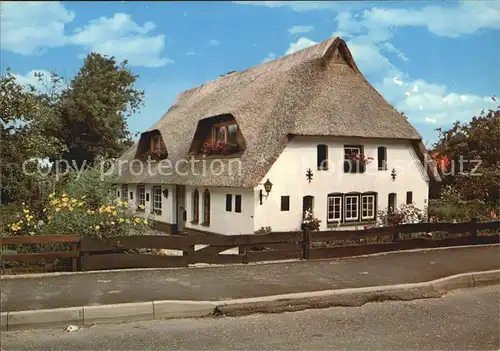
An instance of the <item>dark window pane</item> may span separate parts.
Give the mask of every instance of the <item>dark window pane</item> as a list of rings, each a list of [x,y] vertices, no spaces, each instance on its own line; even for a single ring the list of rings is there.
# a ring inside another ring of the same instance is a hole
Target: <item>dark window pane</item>
[[[327,145],[319,144],[321,145],[317,145],[317,169],[320,170],[327,170],[328,168],[328,164]]]
[[[242,199],[241,195],[235,195],[235,212],[240,213],[241,213],[241,199]]]
[[[378,170],[387,170],[387,151],[386,147],[378,147],[377,151],[378,161]]]
[[[232,195],[230,194],[226,194],[226,211],[232,211]]]
[[[412,191],[408,191],[406,194],[406,204],[412,204],[413,202],[413,195]]]
[[[289,211],[290,207],[290,197],[288,196],[281,196],[281,211]]]

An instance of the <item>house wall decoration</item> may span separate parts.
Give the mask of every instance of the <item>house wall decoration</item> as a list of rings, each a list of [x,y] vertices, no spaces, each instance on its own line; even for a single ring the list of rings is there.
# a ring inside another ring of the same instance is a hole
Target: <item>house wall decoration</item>
[[[310,167],[306,172],[306,179],[307,179],[310,184],[313,178],[313,173]]]
[[[124,165],[133,161],[144,162],[144,154],[160,152],[150,170],[139,165],[121,168],[119,182],[130,191],[129,204],[134,209],[141,201],[146,208],[144,215],[151,213],[153,201],[143,201],[142,193],[154,193],[153,187],[160,188],[164,196],[157,200],[154,220],[177,231],[194,230],[222,234],[250,234],[263,227],[271,227],[273,231],[291,231],[300,229],[303,213],[303,199],[307,196],[314,198],[314,216],[321,220],[320,231],[332,226],[350,229],[363,228],[365,224],[377,221],[376,211],[387,208],[390,192],[403,199],[411,191],[414,205],[423,210],[428,198],[429,181],[440,179],[434,163],[424,161],[430,158],[420,135],[410,123],[373,88],[359,70],[344,40],[335,37],[291,54],[246,70],[235,72],[181,93],[167,112],[156,124],[142,134],[140,139],[119,158]],[[395,160],[406,160],[409,168],[397,176],[387,177],[387,167]],[[157,170],[165,160],[177,165],[175,173],[161,174]],[[226,211],[227,194],[231,194],[231,208],[236,210]]]

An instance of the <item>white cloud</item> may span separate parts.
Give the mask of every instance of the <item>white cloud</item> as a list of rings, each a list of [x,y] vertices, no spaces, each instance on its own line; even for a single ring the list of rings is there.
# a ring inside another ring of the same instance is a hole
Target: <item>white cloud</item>
[[[419,27],[425,27],[431,32],[440,36],[453,37],[457,37],[463,34],[471,34],[478,30],[483,28],[500,29],[500,3],[496,2],[466,1],[462,1],[455,6],[445,6],[429,5],[419,10],[407,9],[400,9],[374,8],[363,13],[363,19],[364,25],[369,28],[380,27],[402,27],[406,26]]]
[[[57,2],[1,2],[0,20],[1,48],[22,55],[38,54],[47,48],[53,48],[66,45],[67,39],[64,33],[65,25],[70,22],[75,18],[75,14],[69,11],[61,4]]]
[[[392,78],[387,77],[379,84],[374,85],[383,95],[386,99],[390,102],[400,111],[404,111],[411,121],[418,123],[448,124],[458,120],[470,120],[472,116],[479,114],[482,109],[493,108],[497,105],[489,97],[467,94],[462,94],[450,91],[446,86],[427,82],[420,79],[406,83],[402,86],[395,84]],[[418,87],[417,91],[414,90],[408,94],[407,87]]]
[[[276,57],[274,53],[272,52],[270,52],[267,56],[262,62],[262,63],[266,63],[271,61],[275,59],[276,59]]]
[[[156,27],[153,22],[145,22],[142,26],[134,22],[129,14],[118,13],[109,18],[103,17],[93,20],[83,27],[76,30],[75,34],[70,37],[71,43],[81,46],[89,51],[93,51],[114,56],[120,60],[127,59],[132,66],[158,67],[174,62],[169,59],[161,56],[161,54],[164,49],[164,35],[160,35],[148,36],[147,34]]]
[[[24,75],[20,74],[13,74],[15,78],[17,83],[21,85],[32,85],[38,91],[43,92],[46,86],[50,85],[50,72],[41,69],[39,70],[32,70]],[[41,73],[45,79],[40,80],[39,78],[35,76],[36,73]]]
[[[292,42],[286,52],[285,55],[287,55],[291,54],[295,52],[317,44],[317,42],[311,40],[305,37],[300,37],[296,42]]]
[[[294,26],[288,30],[289,34],[291,35],[305,33],[312,31],[314,28],[311,26],[306,26],[301,25],[297,26]]]
[[[363,7],[362,3],[350,2],[324,1],[233,1],[233,3],[243,5],[262,6],[260,7],[276,8],[287,7],[297,12],[304,12],[314,10],[334,10],[338,11],[347,9]]]
[[[130,15],[122,13],[116,13],[111,18],[101,17],[93,20],[77,30],[72,34],[68,34],[65,30],[65,25],[74,20],[75,14],[69,11],[60,2],[2,2],[1,22],[2,48],[19,54],[28,55],[40,53],[45,49],[70,45],[75,45],[83,48],[86,52],[93,51],[114,56],[119,60],[127,59],[131,66],[160,67],[174,61],[162,56],[164,49],[164,35],[151,35],[150,33],[155,27],[154,23],[146,22],[141,25],[133,21]]]
[[[410,59],[406,56],[398,49],[392,44],[388,42],[385,42],[384,45],[387,51],[395,54],[402,60],[406,62]]]
[[[214,39],[213,39],[209,41],[209,45],[212,46],[218,46],[220,44],[218,40]]]

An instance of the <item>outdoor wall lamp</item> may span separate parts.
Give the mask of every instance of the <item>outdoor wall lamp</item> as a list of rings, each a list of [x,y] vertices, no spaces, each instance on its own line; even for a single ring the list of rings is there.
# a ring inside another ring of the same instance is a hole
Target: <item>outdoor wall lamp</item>
[[[168,197],[169,192],[167,188],[165,189],[164,189],[162,193],[165,198],[169,198]]]
[[[266,191],[266,195],[264,195],[262,189],[260,189],[260,196],[259,194],[260,200],[260,205],[264,204],[263,203],[262,201],[263,197],[265,197],[267,198],[272,188],[272,184],[268,178],[267,180],[264,184],[264,190]]]

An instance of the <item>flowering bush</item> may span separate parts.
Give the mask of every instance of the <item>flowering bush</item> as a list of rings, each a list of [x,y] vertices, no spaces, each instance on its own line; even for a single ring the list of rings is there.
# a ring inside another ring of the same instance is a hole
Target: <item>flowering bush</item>
[[[303,228],[312,231],[318,231],[320,227],[321,220],[318,219],[314,217],[312,211],[308,209],[308,210],[305,211],[304,216],[303,223],[302,221]]]
[[[426,210],[419,209],[412,204],[404,204],[397,208],[392,211],[384,210],[380,210],[378,213],[378,218],[382,225],[394,225],[424,222],[427,219]]]
[[[85,196],[78,198],[70,198],[65,192],[58,198],[53,192],[49,197],[48,205],[41,211],[36,213],[28,208],[23,208],[22,213],[18,214],[15,221],[8,226],[12,235],[62,235],[75,234],[83,236],[100,238],[114,236],[127,235],[144,232],[149,229],[150,224],[148,218],[136,217],[128,208],[128,203],[119,201],[99,206],[97,209],[87,206]]]

